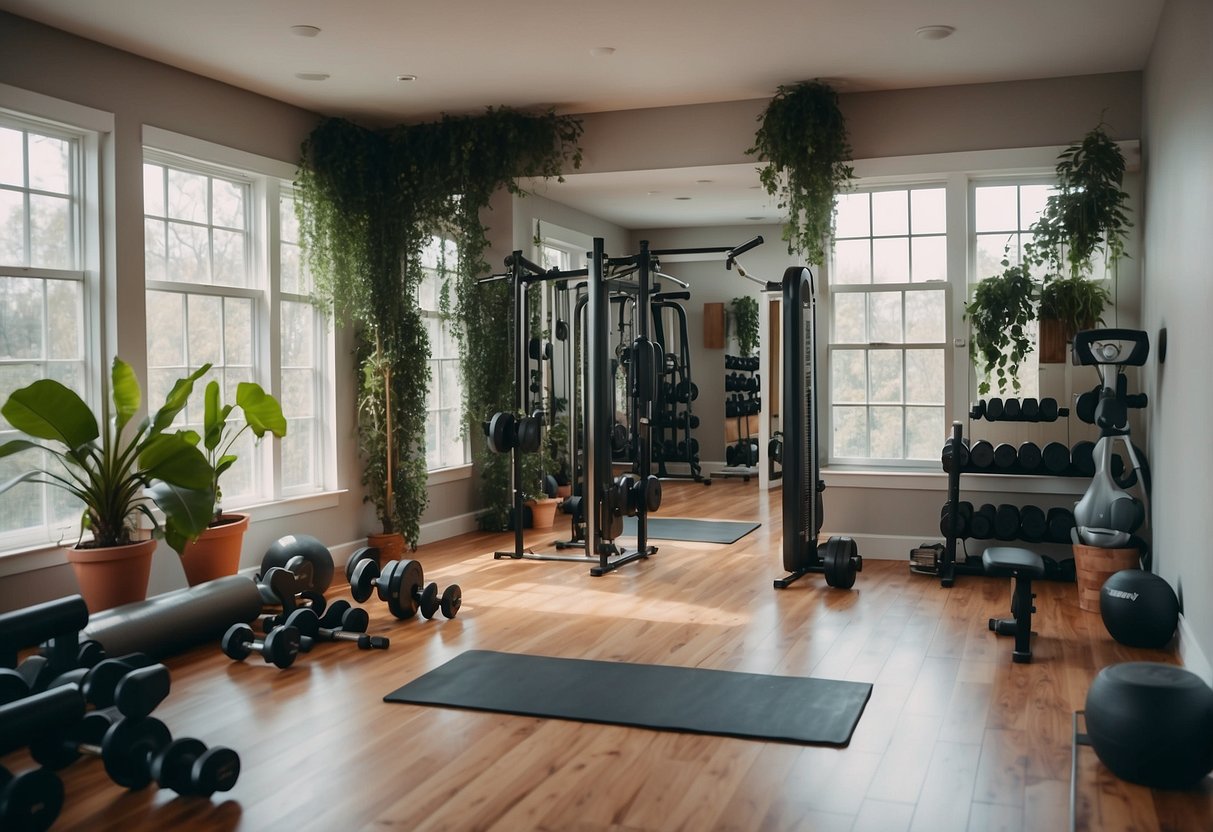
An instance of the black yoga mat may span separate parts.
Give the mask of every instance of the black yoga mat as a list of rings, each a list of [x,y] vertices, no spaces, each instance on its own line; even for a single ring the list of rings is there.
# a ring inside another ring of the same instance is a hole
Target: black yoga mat
[[[758,528],[761,524],[748,522],[648,517],[648,538],[694,542],[731,544]],[[633,517],[625,517],[623,536],[633,537],[637,536],[637,520]]]
[[[865,683],[629,663],[558,658],[471,649],[384,697],[385,701],[476,709],[521,715],[787,742],[847,745],[869,697],[873,685]]]

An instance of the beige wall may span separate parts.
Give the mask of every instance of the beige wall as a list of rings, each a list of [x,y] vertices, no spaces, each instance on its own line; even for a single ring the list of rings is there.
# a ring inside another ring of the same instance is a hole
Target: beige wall
[[[1213,92],[1213,6],[1205,0],[1169,0],[1162,14],[1145,74],[1143,155],[1145,171],[1143,320],[1152,342],[1152,352],[1144,374],[1150,401],[1150,457],[1155,475],[1152,509],[1156,570],[1178,590],[1184,605],[1185,633],[1196,643],[1182,646],[1188,665],[1193,666],[1187,646],[1197,646],[1204,657],[1213,657],[1213,550],[1213,511],[1213,443],[1210,439],[1209,414],[1213,412],[1213,382],[1210,375],[1210,316],[1213,312],[1213,237],[1209,234],[1213,226]],[[1166,362],[1159,360],[1159,332],[1165,328],[1168,338]],[[1207,663],[1202,668],[1207,681],[1213,682]]]

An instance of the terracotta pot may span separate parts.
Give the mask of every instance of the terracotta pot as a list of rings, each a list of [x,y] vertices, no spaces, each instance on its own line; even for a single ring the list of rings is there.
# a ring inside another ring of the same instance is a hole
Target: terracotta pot
[[[367,538],[369,547],[378,548],[380,555],[379,560],[380,566],[392,560],[399,560],[405,553],[407,546],[406,542],[402,534],[398,533],[380,534],[369,534]]]
[[[1122,570],[1140,568],[1140,554],[1137,548],[1121,548],[1109,549],[1075,543],[1073,547],[1077,581],[1079,606],[1085,611],[1100,612],[1100,595],[1103,585],[1111,575]]]
[[[531,527],[535,529],[549,529],[554,526],[555,515],[559,500],[552,498],[546,498],[541,500],[531,501],[526,501],[526,505],[531,509]]]
[[[66,550],[67,558],[72,567],[82,595],[91,614],[146,598],[152,558],[157,546],[157,540],[151,539],[123,546],[99,548],[71,548]]]
[[[181,556],[181,562],[190,587],[218,578],[235,574],[239,568],[243,538],[249,524],[249,514],[223,514],[194,541],[187,544]]]

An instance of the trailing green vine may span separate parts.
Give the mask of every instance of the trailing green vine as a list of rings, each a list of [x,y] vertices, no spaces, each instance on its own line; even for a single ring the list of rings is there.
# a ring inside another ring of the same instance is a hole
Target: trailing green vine
[[[519,194],[516,177],[558,176],[566,162],[580,166],[580,121],[550,112],[537,115],[492,108],[476,117],[444,117],[439,121],[371,131],[342,119],[325,119],[304,142],[297,186],[301,239],[315,283],[315,299],[358,328],[360,438],[365,459],[364,482],[385,531],[400,531],[415,546],[422,512],[426,506],[425,405],[429,390],[429,346],[418,303],[418,288],[425,275],[420,254],[435,234],[455,240],[460,255],[453,276],[455,303],[442,305],[452,315],[460,342],[465,394],[465,424],[477,425],[496,409],[509,409],[512,380],[508,325],[508,285],[476,283],[490,268],[483,258],[489,243],[479,214],[500,187]],[[504,507],[510,501],[507,459],[478,452],[488,525],[504,525]]]
[[[1003,257],[1003,273],[982,280],[975,285],[972,299],[965,307],[965,316],[970,320],[971,332],[969,350],[971,359],[980,370],[979,394],[984,395],[989,392],[991,375],[996,373],[1000,389],[1005,389],[1008,379],[1017,393],[1021,387],[1018,377],[1020,364],[1034,346],[1026,328],[1035,318],[1034,297],[1036,285],[1026,264],[1011,265],[1008,258]]]
[[[800,251],[809,263],[823,263],[833,232],[836,195],[846,188],[853,176],[853,169],[848,163],[852,153],[843,116],[839,108],[837,92],[823,82],[811,81],[789,86],[779,86],[776,94],[758,119],[761,124],[752,147],[745,152],[770,163],[759,170],[760,181],[770,195],[780,197],[778,207],[788,212],[788,222],[783,231],[783,239],[787,241],[789,254]]]

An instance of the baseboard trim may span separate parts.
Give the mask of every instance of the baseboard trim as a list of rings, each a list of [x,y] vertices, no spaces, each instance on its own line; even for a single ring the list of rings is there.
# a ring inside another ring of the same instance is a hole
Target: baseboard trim
[[[432,543],[473,531],[478,529],[477,512],[470,512],[421,524],[419,545]],[[334,578],[336,582],[344,582],[344,565],[355,550],[367,545],[366,539],[337,544],[329,547],[338,570]]]
[[[835,534],[850,537],[855,541],[860,556],[876,560],[902,560],[908,563],[910,550],[923,544],[937,542],[933,540],[925,540],[921,537],[898,535],[858,534],[842,531],[828,531],[823,528],[818,541],[824,541]]]
[[[1191,627],[1188,623],[1186,617],[1181,614],[1179,618],[1179,653],[1181,661],[1185,668],[1199,676],[1207,684],[1213,687],[1213,666],[1203,651]]]

